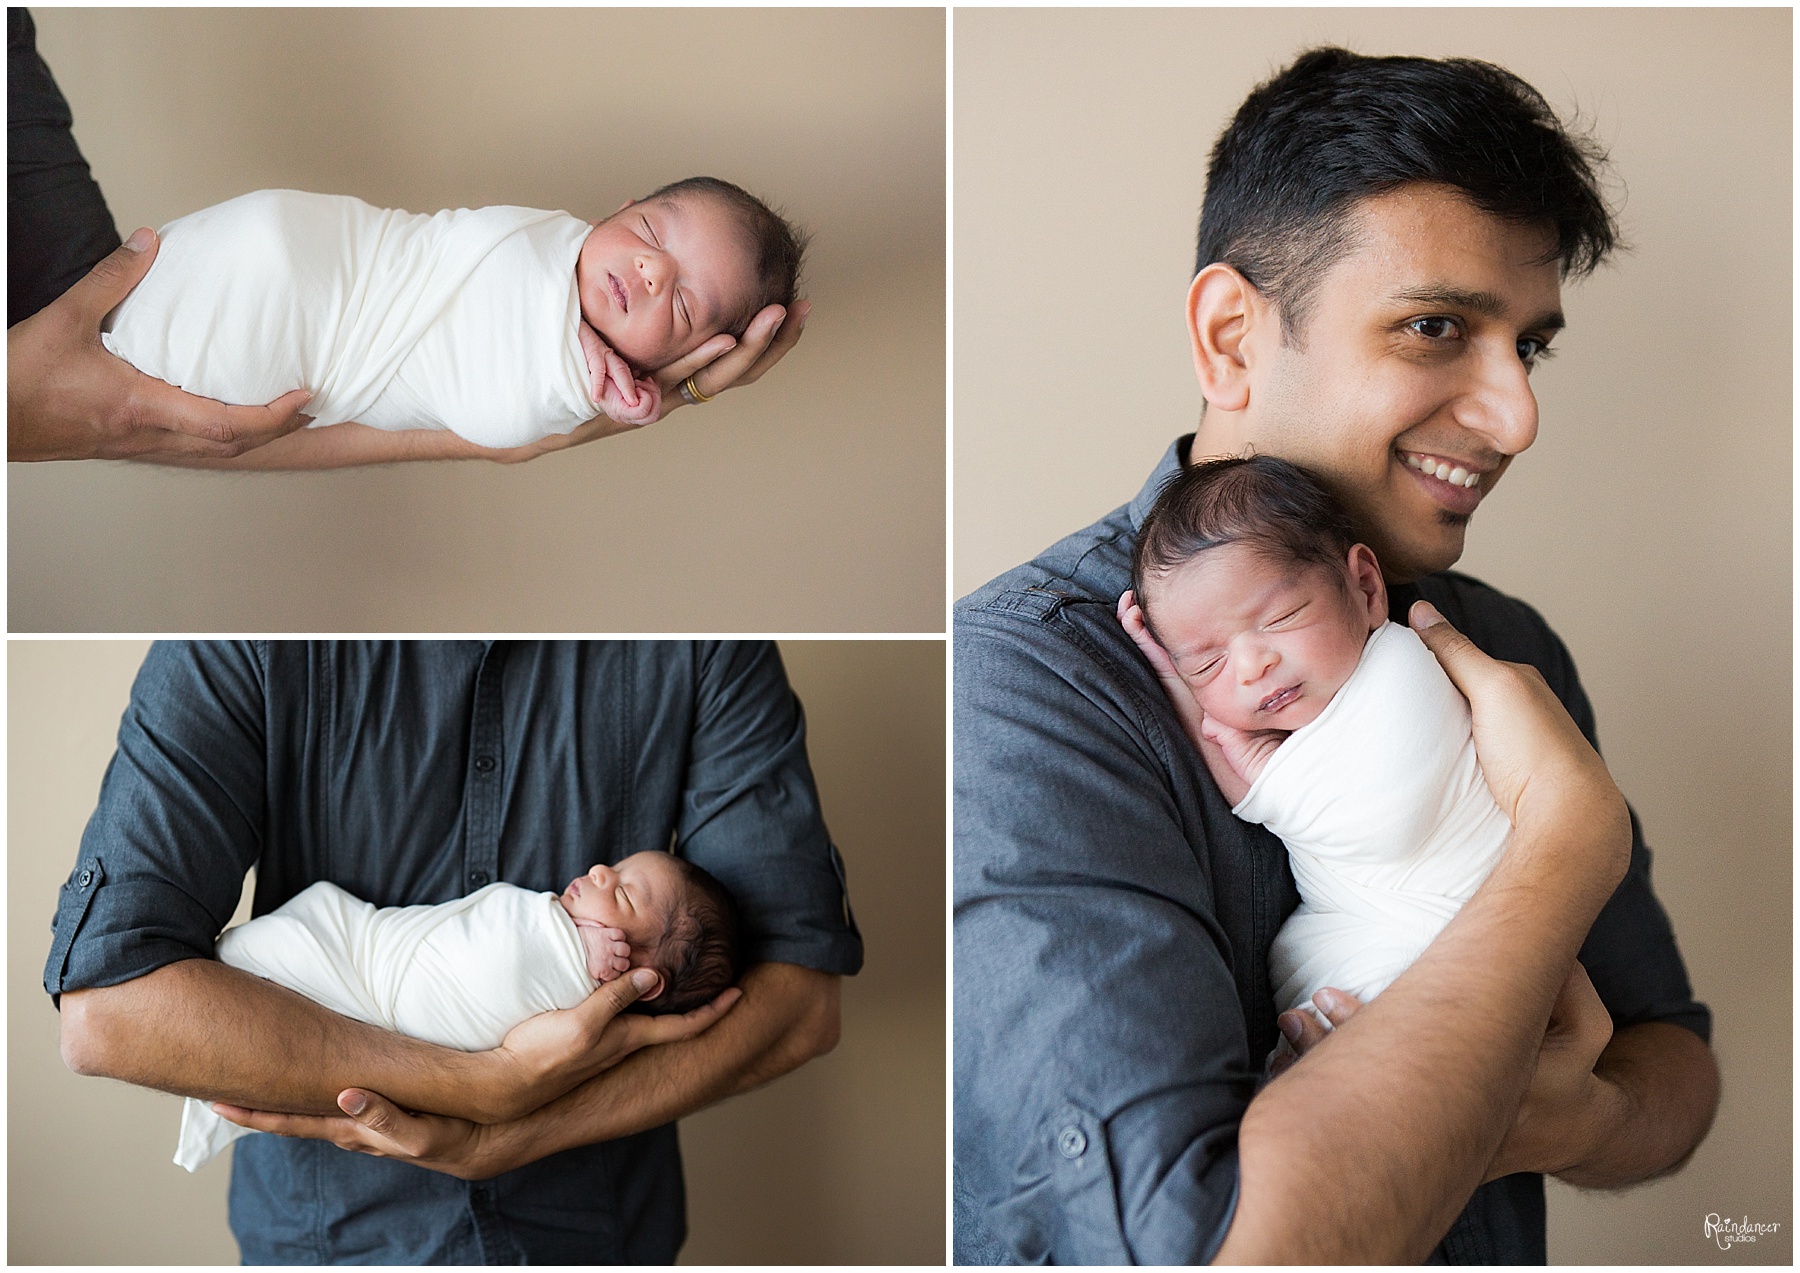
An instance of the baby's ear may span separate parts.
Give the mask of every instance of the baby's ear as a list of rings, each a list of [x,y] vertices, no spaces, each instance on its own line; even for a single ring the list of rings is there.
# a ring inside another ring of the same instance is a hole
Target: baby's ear
[[[619,207],[615,212],[615,215],[629,207],[634,205],[637,201],[631,198],[627,198]]]

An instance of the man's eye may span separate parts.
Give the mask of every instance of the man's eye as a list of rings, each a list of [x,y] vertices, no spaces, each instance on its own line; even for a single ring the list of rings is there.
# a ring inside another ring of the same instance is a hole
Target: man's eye
[[[1519,358],[1529,368],[1553,357],[1554,353],[1547,341],[1534,337],[1521,337],[1516,345]]]
[[[1411,330],[1429,340],[1440,340],[1453,339],[1460,335],[1460,324],[1453,318],[1434,316],[1412,320],[1408,325]]]

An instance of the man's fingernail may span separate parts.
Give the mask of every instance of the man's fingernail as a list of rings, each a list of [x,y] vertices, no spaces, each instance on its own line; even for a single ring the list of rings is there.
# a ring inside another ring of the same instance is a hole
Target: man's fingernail
[[[1278,1019],[1278,1026],[1281,1032],[1291,1044],[1297,1045],[1301,1039],[1302,1027],[1300,1022],[1293,1014],[1282,1014]]]
[[[350,1096],[343,1106],[348,1114],[353,1116],[361,1114],[367,1106],[367,1099],[362,1093],[355,1093]]]
[[[1409,621],[1416,630],[1423,630],[1444,622],[1443,616],[1430,602],[1422,600],[1414,603],[1409,612]]]
[[[139,228],[125,241],[124,246],[131,251],[140,253],[146,250],[152,244],[154,237],[153,232],[147,228]]]
[[[654,986],[656,978],[655,973],[648,969],[640,969],[633,973],[631,980],[633,986],[640,991],[648,991]]]

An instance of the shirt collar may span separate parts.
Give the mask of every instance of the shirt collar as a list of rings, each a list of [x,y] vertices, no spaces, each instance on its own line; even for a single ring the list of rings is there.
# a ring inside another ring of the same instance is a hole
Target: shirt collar
[[[1129,515],[1134,532],[1140,530],[1144,520],[1164,486],[1186,466],[1195,434],[1188,432],[1172,442],[1140,491],[1128,507]]]

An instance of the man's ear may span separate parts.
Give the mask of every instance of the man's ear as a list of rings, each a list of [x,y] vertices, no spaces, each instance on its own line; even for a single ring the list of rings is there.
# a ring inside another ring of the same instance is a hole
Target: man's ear
[[[1241,411],[1248,405],[1250,393],[1248,373],[1255,343],[1250,339],[1276,317],[1273,308],[1250,282],[1233,267],[1216,261],[1200,271],[1191,284],[1187,300],[1187,320],[1196,375],[1208,404],[1221,410]]]
[[[1385,583],[1377,557],[1367,545],[1359,543],[1352,546],[1348,553],[1347,566],[1351,587],[1365,607],[1370,632],[1378,628],[1388,619],[1388,602]]]

